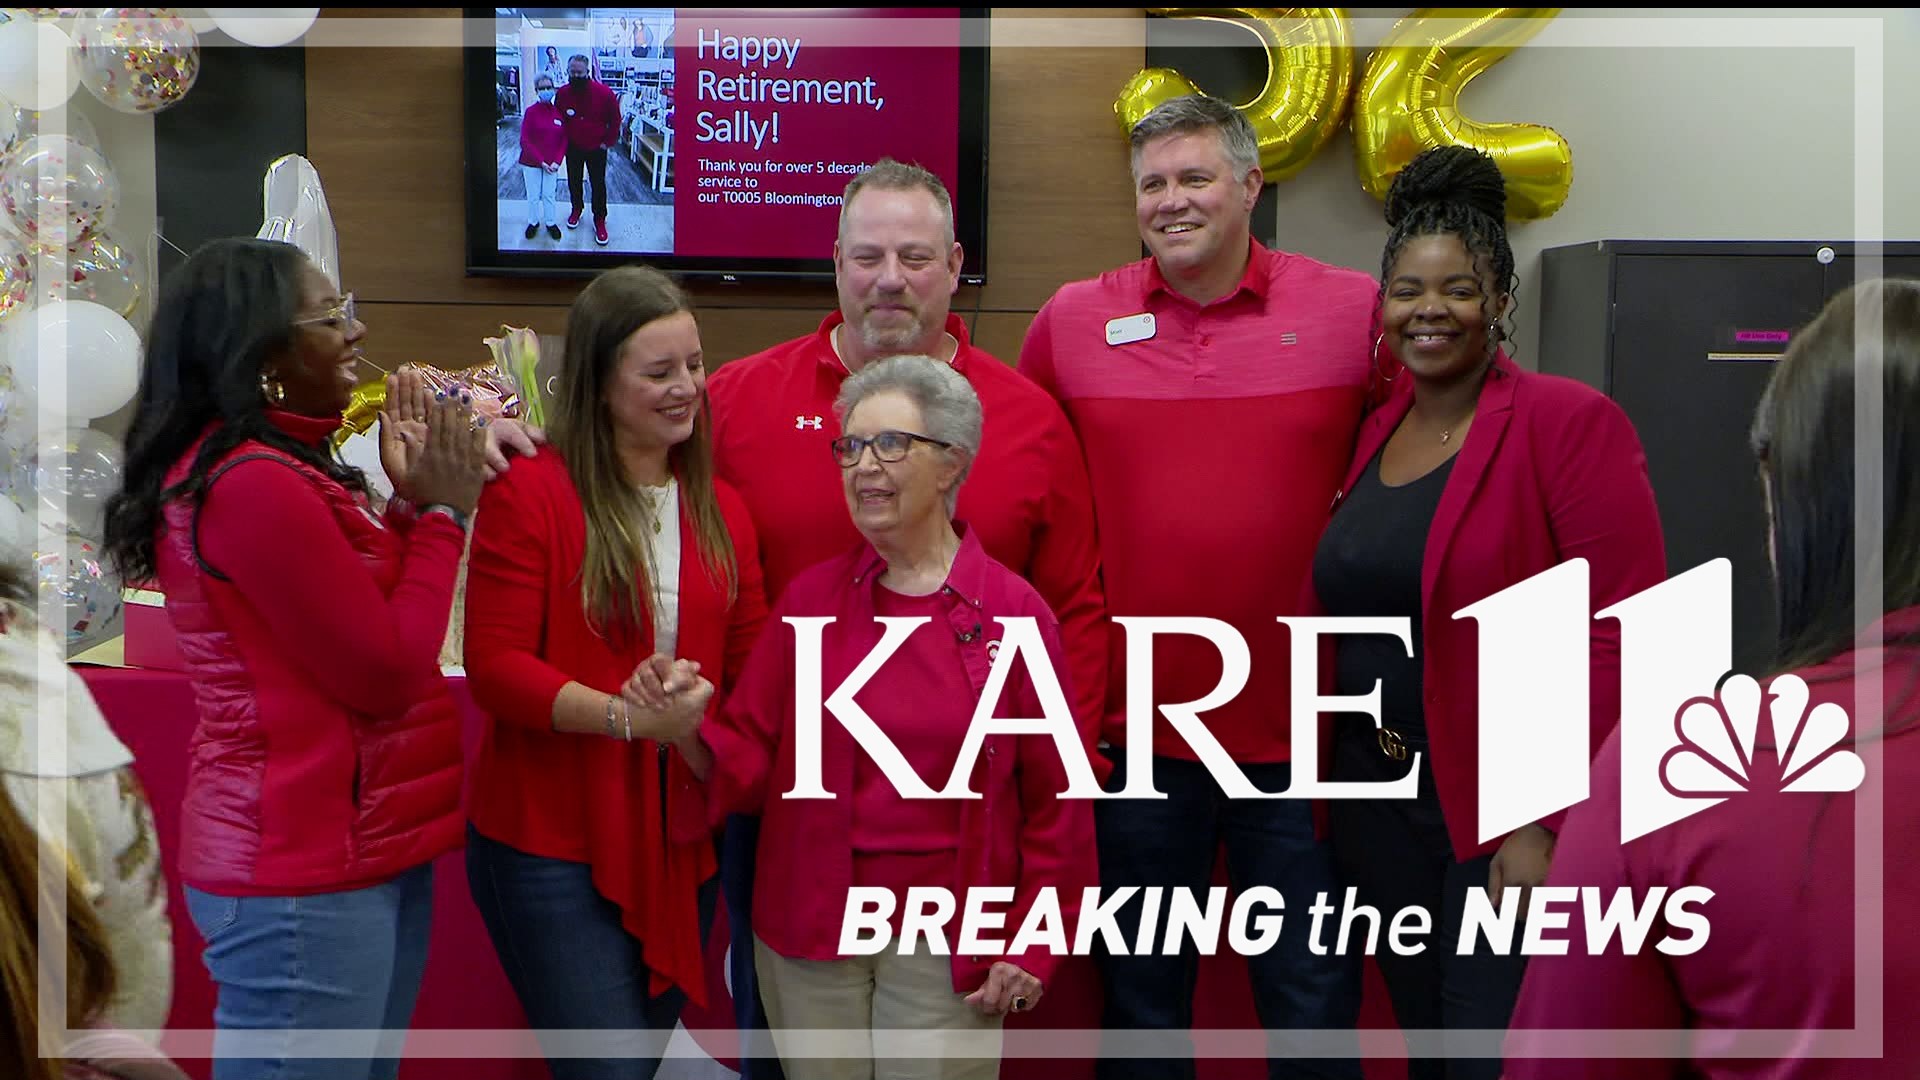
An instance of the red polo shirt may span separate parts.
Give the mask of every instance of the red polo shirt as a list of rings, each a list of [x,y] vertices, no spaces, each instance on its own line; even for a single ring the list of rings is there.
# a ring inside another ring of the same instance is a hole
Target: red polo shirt
[[[949,314],[946,329],[959,344],[951,366],[971,383],[982,403],[984,428],[981,451],[960,491],[956,518],[967,523],[992,558],[1030,581],[1059,619],[1069,664],[1059,675],[1091,748],[1095,740],[1106,682],[1107,641],[1091,500],[1086,471],[1071,428],[1056,402],[1007,364],[970,344],[963,319]],[[839,433],[832,405],[849,373],[831,345],[831,332],[845,320],[837,311],[816,332],[721,366],[708,380],[718,473],[745,498],[759,536],[768,598],[776,600],[800,571],[864,542],[851,520],[829,444]],[[1105,759],[1094,754],[1096,768],[1105,770]]]
[[[1093,490],[1108,610],[1111,616],[1201,616],[1234,625],[1251,650],[1252,672],[1245,688],[1228,703],[1201,715],[1214,736],[1237,761],[1289,761],[1289,637],[1276,617],[1298,613],[1301,585],[1354,444],[1368,386],[1377,282],[1365,274],[1254,244],[1243,280],[1231,294],[1203,307],[1171,290],[1150,258],[1061,288],[1036,315],[1022,350],[1020,371],[1059,399],[1080,438]],[[1219,683],[1223,666],[1214,645],[1198,637],[1163,637],[1154,644],[1154,704],[1198,701]],[[1125,638],[1116,625],[1109,654],[1106,738],[1124,743]],[[1155,331],[1145,340],[1108,344],[1109,320],[1151,312]],[[1156,712],[1155,753],[1191,760],[1197,756]]]

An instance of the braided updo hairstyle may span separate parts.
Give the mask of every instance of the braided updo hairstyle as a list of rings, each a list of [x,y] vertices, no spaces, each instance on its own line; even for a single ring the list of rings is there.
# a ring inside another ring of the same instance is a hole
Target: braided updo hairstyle
[[[1517,289],[1515,262],[1505,226],[1506,192],[1504,180],[1492,157],[1466,146],[1444,146],[1421,153],[1395,176],[1385,201],[1385,215],[1390,231],[1383,255],[1380,294],[1383,301],[1395,262],[1409,241],[1422,236],[1451,235],[1459,237],[1474,263],[1475,271],[1491,281],[1493,291],[1482,299],[1490,339],[1497,344],[1511,336],[1497,323],[1499,296],[1513,296]]]

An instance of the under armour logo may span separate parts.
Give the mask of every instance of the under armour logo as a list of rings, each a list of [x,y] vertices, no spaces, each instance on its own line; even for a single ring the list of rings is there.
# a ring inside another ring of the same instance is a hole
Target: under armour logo
[[[795,430],[803,430],[809,428],[820,430],[823,426],[823,417],[818,415],[810,417],[799,415],[796,419]]]

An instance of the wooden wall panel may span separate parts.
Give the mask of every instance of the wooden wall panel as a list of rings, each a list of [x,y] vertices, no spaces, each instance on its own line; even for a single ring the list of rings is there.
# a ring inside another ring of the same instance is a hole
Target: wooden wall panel
[[[407,359],[464,366],[486,359],[481,341],[505,323],[558,334],[583,279],[470,278],[465,275],[462,52],[451,47],[342,47],[316,44],[307,48],[308,154],[322,176],[338,233],[343,280],[366,303],[369,357],[384,366]],[[1144,60],[1144,9],[994,9],[990,88],[988,285],[959,290],[953,309],[976,322],[981,344],[1011,363],[1031,315],[1059,285],[1138,258],[1124,143],[1112,118],[1112,97]],[[836,303],[828,283],[702,283],[693,284],[710,362],[722,362],[806,332]],[[328,9],[325,18],[458,18],[459,9]]]

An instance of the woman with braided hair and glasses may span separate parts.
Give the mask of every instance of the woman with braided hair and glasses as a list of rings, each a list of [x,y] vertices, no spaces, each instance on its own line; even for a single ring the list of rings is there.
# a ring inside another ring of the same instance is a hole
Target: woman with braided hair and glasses
[[[1337,800],[1328,823],[1338,872],[1361,902],[1389,912],[1417,906],[1432,915],[1435,942],[1455,941],[1469,891],[1484,888],[1499,905],[1519,902],[1547,873],[1562,812],[1482,842],[1477,814],[1480,745],[1477,623],[1454,612],[1568,560],[1587,560],[1594,611],[1665,579],[1664,543],[1640,442],[1625,414],[1604,395],[1577,382],[1521,370],[1505,352],[1501,320],[1514,302],[1515,262],[1505,229],[1505,185],[1494,161],[1469,147],[1447,147],[1424,152],[1397,176],[1385,204],[1390,233],[1383,258],[1380,315],[1383,342],[1401,364],[1384,402],[1362,425],[1353,459],[1307,581],[1309,608],[1334,616],[1405,618],[1410,641],[1383,635],[1343,635],[1332,645],[1326,691],[1359,696],[1380,688],[1380,721],[1345,714],[1333,718],[1331,779],[1350,782],[1409,781],[1414,798]],[[1402,1029],[1504,1029],[1520,985],[1522,958],[1431,947],[1411,957],[1381,949],[1377,957]],[[1596,619],[1591,638],[1591,754],[1618,721],[1618,623]],[[1420,1060],[1434,1047],[1410,1046],[1414,1080],[1496,1080],[1498,1060]]]

